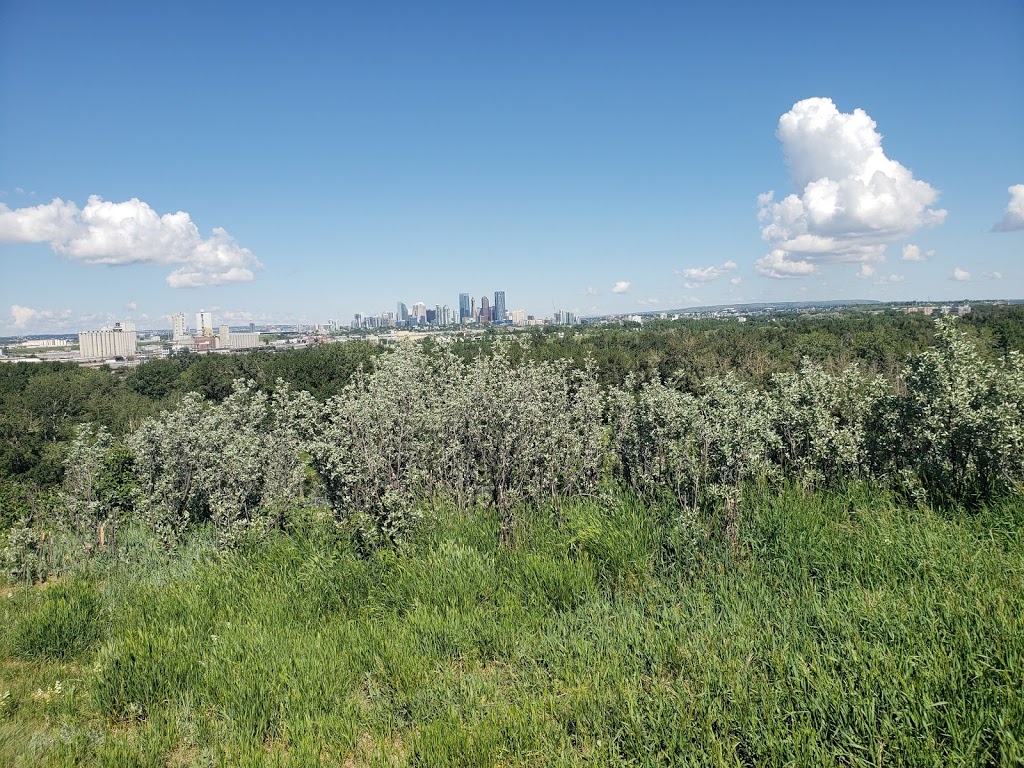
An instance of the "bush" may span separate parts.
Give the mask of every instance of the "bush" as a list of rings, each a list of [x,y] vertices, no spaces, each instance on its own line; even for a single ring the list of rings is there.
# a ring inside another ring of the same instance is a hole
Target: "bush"
[[[996,363],[986,358],[978,345],[951,319],[937,322],[937,346],[913,357],[903,374],[904,391],[880,396],[871,410],[867,440],[870,460],[874,472],[914,499],[940,506],[966,505],[975,508],[1019,489],[1024,478],[1024,359],[1015,351]]]

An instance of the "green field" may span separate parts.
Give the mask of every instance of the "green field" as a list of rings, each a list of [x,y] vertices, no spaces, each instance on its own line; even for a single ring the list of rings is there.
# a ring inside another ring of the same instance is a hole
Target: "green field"
[[[281,532],[218,554],[201,532],[170,556],[139,530],[122,532],[117,560],[99,556],[45,586],[12,588],[0,604],[0,765],[452,765],[1015,765],[1024,761],[1024,513],[1019,498],[966,515],[908,508],[867,485],[821,495],[796,490],[746,491],[740,503],[744,521],[738,541],[722,537],[716,524],[617,494],[516,514],[510,541],[503,542],[496,513],[428,508],[407,545],[362,552],[342,527],[315,511],[293,512]]]

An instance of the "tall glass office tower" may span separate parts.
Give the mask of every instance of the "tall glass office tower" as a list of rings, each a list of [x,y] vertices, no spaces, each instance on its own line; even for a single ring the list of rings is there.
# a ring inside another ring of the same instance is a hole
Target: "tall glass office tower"
[[[503,322],[507,320],[507,315],[504,291],[495,291],[492,312],[492,318],[494,322]]]

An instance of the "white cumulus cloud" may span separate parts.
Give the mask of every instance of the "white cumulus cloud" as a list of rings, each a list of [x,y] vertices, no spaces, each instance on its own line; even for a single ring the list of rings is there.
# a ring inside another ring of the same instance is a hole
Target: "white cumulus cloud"
[[[82,210],[73,202],[55,199],[48,204],[12,210],[0,203],[0,242],[49,242],[53,251],[69,259],[92,265],[157,264],[181,266],[167,276],[166,281],[172,287],[194,287],[254,280],[254,271],[262,266],[250,250],[241,246],[222,228],[214,228],[210,237],[203,238],[187,212],[160,215],[146,203],[135,198],[117,204],[93,195]]]
[[[861,109],[842,114],[829,98],[810,98],[801,101],[779,119],[778,133],[793,185],[799,192],[776,201],[773,191],[759,195],[758,204],[762,238],[773,250],[757,264],[763,275],[792,277],[808,274],[814,270],[787,266],[797,264],[814,266],[838,261],[859,262],[884,262],[886,246],[926,226],[939,224],[946,218],[946,210],[932,208],[940,193],[925,182],[915,179],[910,170],[885,155],[875,121]]]
[[[905,244],[902,249],[902,261],[923,262],[935,256],[935,250],[921,251],[919,246],[912,244]]]
[[[874,276],[875,272],[875,267],[865,263],[866,264],[861,264],[859,271],[856,276],[861,279],[868,278]]]
[[[16,330],[25,330],[32,326],[63,326],[68,321],[72,314],[71,310],[41,310],[15,304],[10,306],[10,325]]]
[[[1002,219],[993,226],[992,230],[998,232],[1006,232],[1020,230],[1024,230],[1024,184],[1009,186],[1010,200]]]
[[[967,281],[971,279],[971,273],[959,267],[956,267],[953,272],[953,279],[960,281]]]
[[[617,281],[611,289],[612,293],[619,294],[624,294],[629,290],[631,283],[627,281]]]
[[[762,275],[777,279],[797,278],[809,275],[818,271],[818,267],[813,263],[807,260],[791,260],[786,250],[776,249],[755,262],[755,268]]]

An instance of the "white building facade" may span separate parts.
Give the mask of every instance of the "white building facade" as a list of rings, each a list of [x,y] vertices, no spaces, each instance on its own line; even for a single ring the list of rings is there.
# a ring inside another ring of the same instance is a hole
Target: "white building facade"
[[[80,358],[85,359],[106,359],[116,357],[132,357],[136,355],[137,349],[137,336],[134,323],[116,323],[112,329],[84,332],[79,334]]]

